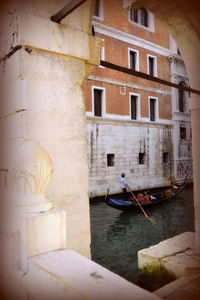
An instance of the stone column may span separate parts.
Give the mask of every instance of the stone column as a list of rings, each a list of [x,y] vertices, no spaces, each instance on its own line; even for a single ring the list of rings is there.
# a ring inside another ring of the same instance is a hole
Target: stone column
[[[191,117],[192,123],[192,140],[193,162],[193,167],[194,189],[194,196],[195,218],[195,230],[196,232],[195,237],[196,245],[196,249],[200,254],[200,186],[199,182],[200,174],[200,96],[193,94],[192,93],[190,100]]]
[[[90,226],[88,188],[88,174],[86,128],[85,108],[82,87],[83,81],[87,76],[99,63],[102,41],[91,35],[91,18],[94,1],[88,0],[58,24],[51,21],[51,17],[66,5],[66,1],[59,1],[49,0],[39,1],[8,0],[1,6],[1,48],[0,52],[1,62],[1,89],[3,100],[1,107],[0,125],[3,130],[0,135],[2,140],[0,169],[7,171],[9,178],[12,174],[16,144],[33,142],[43,147],[51,158],[54,169],[53,174],[46,191],[47,197],[52,200],[55,209],[66,211],[66,248],[74,250],[90,258]],[[24,192],[27,188],[27,182],[35,180],[24,173]],[[22,166],[25,158],[21,154],[20,158]],[[46,207],[53,205],[45,202]],[[6,187],[11,190],[11,184]]]

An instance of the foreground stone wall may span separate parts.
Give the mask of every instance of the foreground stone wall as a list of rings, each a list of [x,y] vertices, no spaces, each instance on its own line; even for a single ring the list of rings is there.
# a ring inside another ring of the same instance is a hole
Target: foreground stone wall
[[[77,251],[90,258],[90,230],[88,188],[88,173],[85,110],[82,89],[82,82],[89,72],[99,64],[99,54],[103,42],[90,35],[91,31],[90,16],[93,5],[93,1],[88,0],[60,24],[51,21],[51,17],[66,5],[66,1],[35,1],[11,0],[1,5],[1,50],[0,54],[1,60],[1,116],[0,120],[1,132],[0,136],[1,140],[0,166],[1,172],[1,188],[15,191],[24,195],[29,195],[30,190],[26,188],[19,191],[17,180],[10,181],[11,171],[15,165],[14,177],[20,172],[25,184],[29,181],[38,181],[39,185],[44,172],[42,158],[36,174],[31,177],[23,172],[24,157],[21,153],[21,146],[30,142],[45,149],[52,161],[52,176],[47,187],[46,194],[52,203],[50,207],[67,211],[66,228],[67,233],[66,240],[66,247]],[[26,157],[27,163],[30,172],[32,165],[31,158]],[[34,190],[33,195],[37,198],[38,191]],[[37,158],[33,163],[38,165]]]

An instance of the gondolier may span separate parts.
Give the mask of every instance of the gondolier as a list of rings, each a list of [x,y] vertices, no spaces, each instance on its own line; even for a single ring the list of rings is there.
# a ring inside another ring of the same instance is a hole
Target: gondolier
[[[125,174],[126,173],[122,173],[120,179],[120,184],[122,189],[123,195],[124,200],[127,200],[127,191],[128,185],[126,181]]]

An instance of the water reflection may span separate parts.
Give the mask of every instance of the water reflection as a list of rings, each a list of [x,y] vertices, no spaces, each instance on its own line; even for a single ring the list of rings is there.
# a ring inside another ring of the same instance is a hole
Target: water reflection
[[[145,218],[142,212],[122,212],[108,206],[101,200],[90,204],[91,216],[91,252],[93,260],[132,282],[136,283],[139,272],[137,265],[137,252],[141,249],[146,248],[161,241],[186,231],[194,231],[194,220],[193,197],[192,188],[188,188],[177,198],[167,203],[163,203],[150,209],[146,210],[147,214],[155,220],[156,224],[151,223],[147,218]]]

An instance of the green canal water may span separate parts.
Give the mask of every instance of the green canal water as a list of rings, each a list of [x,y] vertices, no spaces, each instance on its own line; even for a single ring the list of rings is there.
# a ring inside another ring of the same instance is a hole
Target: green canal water
[[[125,212],[117,210],[106,205],[103,198],[93,199],[90,204],[91,232],[91,250],[92,260],[123,277],[129,281],[137,284],[137,281],[139,274],[137,258],[137,252],[142,249],[149,247],[171,237],[173,237],[187,231],[194,231],[194,218],[193,195],[193,191],[192,187],[187,187],[177,198],[166,203],[163,203],[150,209],[146,209],[147,214],[155,220],[156,224],[151,223],[141,212]]]

